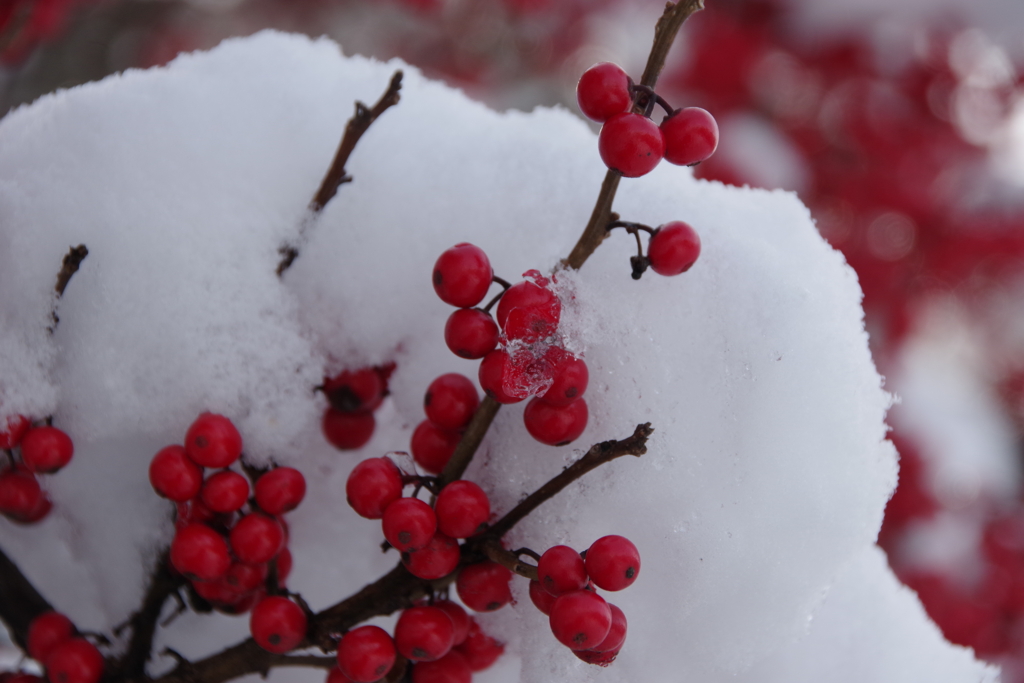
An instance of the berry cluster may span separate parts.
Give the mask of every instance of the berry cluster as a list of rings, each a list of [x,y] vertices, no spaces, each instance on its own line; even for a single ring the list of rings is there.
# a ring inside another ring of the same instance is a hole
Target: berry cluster
[[[239,614],[252,610],[250,626],[255,641],[270,652],[285,652],[295,647],[306,635],[306,613],[297,603],[273,593],[280,593],[293,563],[287,544],[288,536],[283,514],[296,508],[305,496],[306,484],[303,474],[291,467],[277,467],[256,475],[252,493],[247,477],[229,468],[242,458],[242,436],[227,417],[203,412],[188,429],[184,444],[164,447],[154,456],[149,469],[150,482],[158,494],[177,503],[176,532],[169,551],[172,568],[186,577],[195,593],[221,612]],[[204,477],[204,467],[217,470]]]
[[[489,260],[481,248],[462,242],[442,253],[433,269],[433,282],[436,293],[444,302],[461,307],[449,317],[445,327],[445,342],[455,354],[468,359],[481,359],[478,376],[481,387],[492,399],[504,404],[515,403],[535,395],[524,411],[524,422],[529,433],[540,442],[551,445],[566,445],[581,435],[587,424],[588,410],[582,396],[586,389],[589,375],[584,361],[562,347],[559,335],[561,301],[553,289],[553,281],[532,270],[525,272],[521,282],[511,285],[494,276]],[[472,308],[483,301],[492,282],[500,283],[505,289],[484,308]],[[489,315],[489,310],[497,302],[496,321]]]
[[[104,673],[104,657],[90,641],[80,635],[68,617],[54,610],[37,615],[29,624],[26,647],[29,656],[43,665],[49,683],[97,683]],[[2,672],[0,676],[0,683],[44,683],[44,679],[33,674],[22,672]]]
[[[321,388],[330,404],[322,419],[322,430],[325,437],[332,445],[341,450],[359,449],[369,441],[373,434],[376,424],[373,413],[381,404],[388,393],[388,380],[396,365],[392,363],[385,366],[363,368],[352,371],[347,370],[325,380]]]
[[[673,109],[650,88],[635,84],[621,68],[611,63],[600,63],[588,69],[581,77],[577,86],[577,102],[582,113],[589,118],[602,124],[598,144],[601,157],[607,167],[631,178],[643,176],[655,168],[662,158],[672,164],[693,166],[709,158],[717,148],[719,135],[716,121],[710,113],[698,107]],[[650,119],[655,104],[661,105],[667,114],[659,126]],[[644,113],[633,113],[634,108],[641,108]]]
[[[9,464],[0,474],[0,512],[13,521],[26,524],[37,522],[44,518],[52,508],[52,503],[36,478],[40,474],[53,474],[69,463],[74,451],[72,440],[64,431],[48,425],[33,426],[27,416],[15,415],[6,419],[0,432],[0,449],[7,451]]]
[[[622,536],[610,535],[597,539],[584,554],[564,545],[551,547],[541,555],[538,562],[538,580],[530,582],[529,594],[534,605],[549,618],[552,631],[558,641],[571,649],[578,658],[588,663],[606,666],[614,660],[625,641],[627,625],[625,616],[621,609],[605,601],[595,590],[619,591],[631,585],[637,578],[640,567],[639,553],[634,544]]]

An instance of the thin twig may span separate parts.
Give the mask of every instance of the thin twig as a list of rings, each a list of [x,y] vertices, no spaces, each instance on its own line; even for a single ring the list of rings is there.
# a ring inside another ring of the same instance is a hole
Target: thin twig
[[[55,290],[58,300],[62,297],[64,292],[72,277],[78,270],[81,264],[89,253],[87,247],[83,244],[76,247],[71,247],[63,259],[61,268],[58,274],[55,286]],[[51,334],[55,331],[56,327],[59,322],[59,318],[57,312],[57,303],[55,302],[51,313],[52,323],[49,329]]]
[[[335,196],[340,185],[354,180],[345,169],[349,158],[362,136],[382,113],[399,102],[403,73],[399,69],[393,75],[385,92],[373,107],[368,107],[358,100],[355,104],[355,114],[347,123],[335,156],[319,188],[310,203],[309,208],[311,218],[315,218],[331,199]],[[299,255],[299,244],[286,244],[279,249],[281,257],[276,273],[280,278]],[[311,221],[309,217],[300,227],[298,240],[300,244]]]
[[[438,479],[438,490],[443,489],[447,484],[460,478],[467,468],[502,404],[487,395],[481,402],[460,441]]]
[[[27,651],[27,636],[30,623],[37,616],[53,609],[12,560],[0,549],[0,618],[7,627],[11,637],[20,648]]]

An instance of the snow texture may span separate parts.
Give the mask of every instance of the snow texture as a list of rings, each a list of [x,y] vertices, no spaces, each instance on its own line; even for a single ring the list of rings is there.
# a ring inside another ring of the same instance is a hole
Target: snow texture
[[[236,420],[251,458],[292,464],[308,475],[308,498],[289,518],[295,569],[289,584],[317,609],[335,603],[391,567],[396,558],[379,553],[380,528],[347,508],[342,486],[359,459],[407,448],[427,384],[445,371],[476,376],[476,364],[448,353],[441,334],[449,309],[427,285],[436,255],[457,242],[472,241],[490,254],[496,273],[512,281],[529,268],[549,272],[570,249],[589,214],[604,172],[590,128],[564,109],[498,114],[404,66],[343,57],[333,42],[264,32],[147,72],[130,72],[42,99],[0,121],[0,411],[52,415],[77,443],[72,465],[43,482],[56,502],[54,515],[34,528],[0,524],[0,542],[54,603],[84,629],[111,629],[138,603],[148,564],[172,533],[169,504],[155,496],[147,481],[148,460],[164,444],[179,442],[195,414],[208,409]],[[556,643],[516,579],[517,605],[479,619],[509,646],[501,663],[476,681],[807,680],[991,681],[994,672],[941,640],[912,596],[898,586],[872,545],[896,479],[896,459],[883,422],[890,400],[870,359],[855,274],[816,232],[807,210],[792,194],[726,187],[694,180],[689,170],[663,165],[647,177],[622,183],[615,209],[625,218],[654,225],[678,218],[694,224],[704,242],[701,260],[683,277],[629,279],[632,238],[616,230],[578,273],[562,273],[565,335],[584,346],[591,374],[589,427],[575,444],[556,449],[533,442],[522,426],[523,403],[503,408],[467,476],[483,485],[501,513],[596,441],[626,437],[640,421],[656,428],[645,457],[619,459],[577,483],[512,531],[509,542],[541,551],[560,542],[584,549],[600,536],[619,533],[634,540],[644,559],[638,583],[612,599],[630,618],[630,639],[613,667],[583,665]],[[323,400],[312,390],[325,372],[390,361],[398,363],[373,439],[360,453],[336,453],[318,433]],[[376,122],[348,162],[354,180],[326,207],[283,282],[274,275],[281,243],[294,239],[356,99],[373,102],[399,66],[407,73],[401,103]],[[246,635],[246,618],[187,615],[159,634],[158,644],[198,658]],[[91,252],[60,302],[56,334],[48,334],[54,274],[69,246],[83,242]],[[272,680],[323,680],[319,672],[277,671]]]

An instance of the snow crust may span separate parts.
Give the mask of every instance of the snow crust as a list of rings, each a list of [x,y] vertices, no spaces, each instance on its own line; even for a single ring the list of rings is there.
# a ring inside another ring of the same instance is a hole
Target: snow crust
[[[452,370],[476,378],[476,365],[447,351],[441,333],[451,309],[436,298],[428,282],[436,255],[459,241],[471,241],[488,252],[497,274],[512,281],[529,268],[548,272],[567,254],[587,219],[604,173],[590,128],[565,110],[495,113],[403,65],[343,57],[333,42],[266,32],[145,72],[130,72],[43,99],[0,120],[0,413],[48,414],[75,439],[76,455],[69,468],[43,482],[56,502],[53,516],[32,529],[0,523],[0,542],[53,603],[85,629],[110,629],[137,606],[148,564],[172,533],[169,506],[147,484],[148,461],[160,446],[179,441],[196,413],[212,409],[236,420],[251,458],[292,464],[308,476],[308,498],[289,518],[295,567],[289,584],[318,610],[345,597],[393,566],[396,557],[379,553],[380,529],[348,509],[343,492],[347,474],[360,459],[406,448],[431,379]],[[576,443],[558,450],[533,441],[522,426],[522,404],[503,408],[467,476],[483,485],[502,513],[597,441],[628,436],[640,421],[656,430],[642,459],[623,458],[587,476],[514,530],[508,542],[540,551],[560,542],[582,549],[604,534],[625,534],[640,548],[644,567],[635,586],[611,598],[630,618],[630,637],[618,661],[606,670],[583,664],[556,643],[517,579],[517,606],[479,617],[486,629],[508,642],[506,658],[476,681],[802,680],[902,680],[917,665],[930,681],[992,681],[994,671],[944,642],[872,548],[897,471],[883,418],[891,402],[870,359],[855,274],[821,238],[795,195],[695,181],[689,170],[663,165],[646,178],[622,183],[615,208],[626,219],[657,225],[677,218],[694,224],[704,242],[701,260],[683,277],[629,279],[632,237],[614,233],[578,273],[560,273],[566,334],[583,344],[591,374],[589,427]],[[324,442],[317,425],[325,403],[312,390],[326,372],[388,361],[398,363],[374,438],[360,453],[337,453]],[[280,244],[295,237],[356,100],[373,102],[398,66],[407,73],[401,103],[377,120],[348,162],[353,181],[326,207],[283,282],[274,275]],[[198,658],[247,635],[247,619],[189,614],[158,635],[158,644]],[[60,303],[57,332],[48,334],[54,276],[68,247],[83,242],[91,252]],[[319,672],[276,671],[272,680],[323,680]]]

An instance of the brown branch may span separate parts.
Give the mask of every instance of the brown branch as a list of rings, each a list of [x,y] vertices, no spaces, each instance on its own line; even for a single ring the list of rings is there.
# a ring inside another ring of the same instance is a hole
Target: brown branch
[[[88,248],[83,244],[76,247],[71,247],[63,259],[61,268],[58,274],[55,286],[55,290],[58,300],[62,297],[64,292],[72,277],[78,270],[81,264],[88,254]],[[55,301],[51,313],[52,325],[48,328],[51,334],[55,331],[56,327],[59,322],[59,318],[57,312],[57,304]]]
[[[355,114],[347,123],[335,156],[319,188],[310,203],[309,210],[314,218],[336,194],[339,186],[354,179],[346,171],[345,167],[351,154],[359,141],[375,120],[385,111],[399,102],[403,71],[397,70],[393,75],[385,92],[373,107],[368,107],[358,100],[355,104]],[[299,246],[286,244],[279,249],[281,257],[276,273],[280,278],[299,255]],[[299,237],[300,242],[310,222],[309,218],[300,226]]]
[[[633,434],[628,438],[618,441],[612,440],[599,443],[591,447],[586,454],[525,499],[493,525],[485,534],[490,537],[501,538],[520,521],[542,504],[556,495],[571,483],[597,467],[619,457],[626,455],[640,456],[646,452],[646,442],[653,430],[649,422],[637,426]]]
[[[460,479],[471,461],[502,404],[487,395],[476,410],[459,443],[438,479],[438,491],[453,481]]]
[[[15,564],[4,552],[0,549],[0,618],[6,626],[13,640],[23,651],[27,651],[27,634],[30,623],[37,616],[53,609]]]
[[[481,543],[481,550],[486,557],[492,561],[502,565],[514,573],[530,580],[538,580],[538,566],[523,562],[516,554],[503,548],[496,538],[491,537]]]
[[[140,608],[130,618],[126,624],[132,628],[132,634],[125,654],[110,667],[115,676],[119,676],[129,680],[140,680],[144,678],[146,665],[151,655],[154,633],[165,602],[186,583],[183,577],[170,571],[169,564],[169,550],[165,550],[158,558],[151,574],[149,585]]]
[[[680,28],[687,18],[697,11],[703,9],[703,0],[681,0],[676,3],[667,3],[665,9],[656,26],[654,40],[641,81],[641,85],[653,88],[663,70],[668,53]],[[617,171],[608,170],[589,220],[582,234],[570,254],[562,263],[565,268],[579,269],[607,236],[606,226],[610,222],[612,207],[621,176]]]

